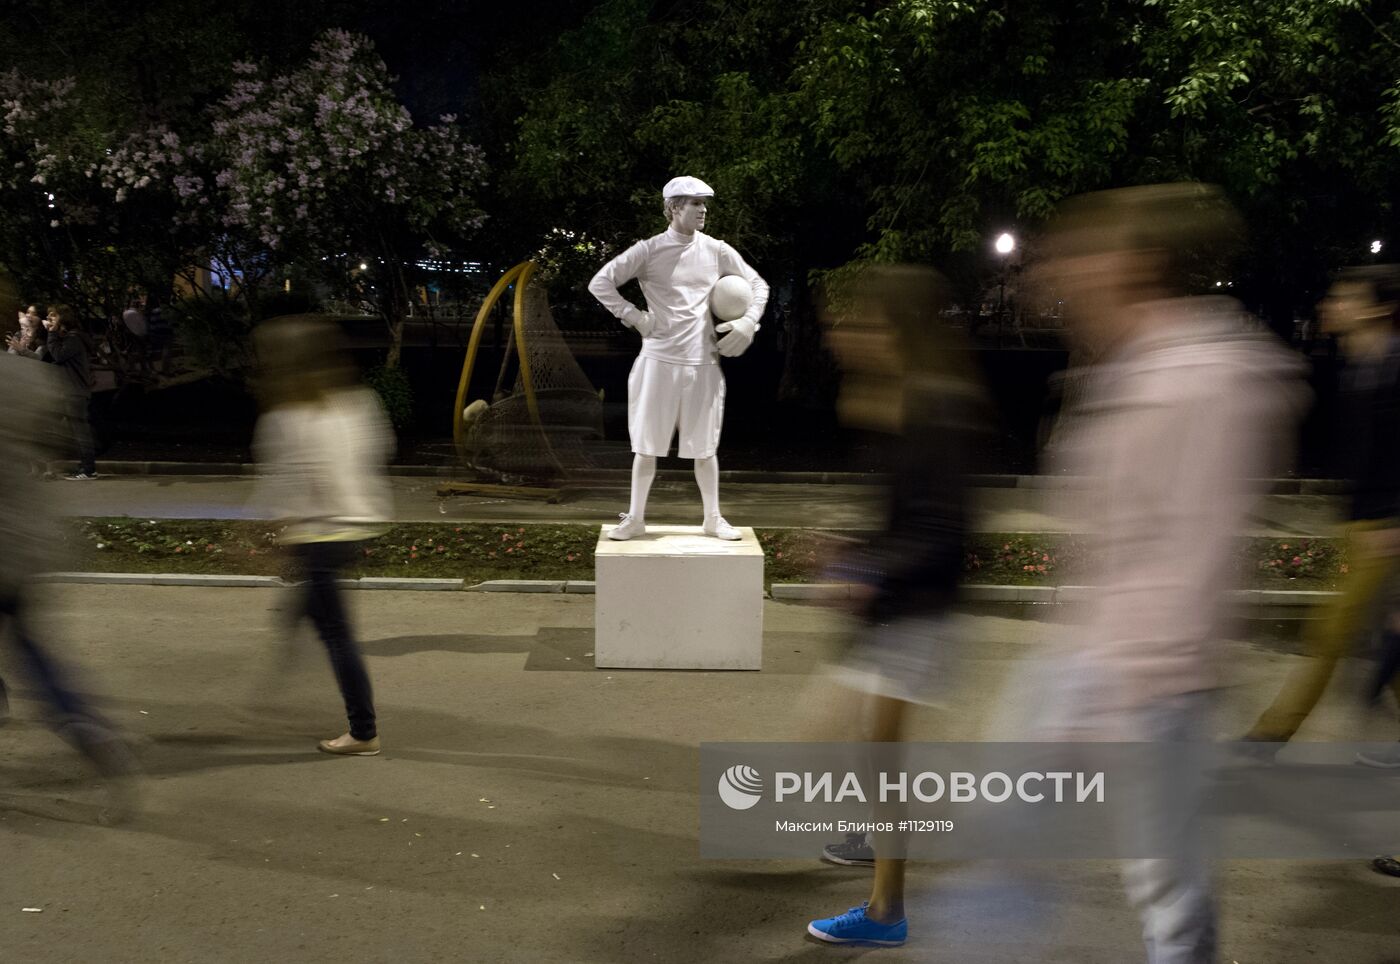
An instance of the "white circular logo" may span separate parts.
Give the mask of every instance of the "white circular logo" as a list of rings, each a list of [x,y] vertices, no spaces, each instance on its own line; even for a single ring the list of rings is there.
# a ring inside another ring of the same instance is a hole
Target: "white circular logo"
[[[721,800],[730,808],[736,810],[748,810],[760,801],[763,788],[763,780],[758,771],[746,765],[736,765],[727,769],[721,776],[718,783],[718,790]]]

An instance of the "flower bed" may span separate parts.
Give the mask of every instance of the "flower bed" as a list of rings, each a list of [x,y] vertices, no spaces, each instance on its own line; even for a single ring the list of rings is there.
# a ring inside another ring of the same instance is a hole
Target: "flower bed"
[[[385,534],[364,544],[348,576],[400,576],[461,578],[476,582],[491,579],[591,579],[598,527],[584,524],[547,524],[418,523],[393,525]],[[277,542],[279,530],[273,523],[241,520],[141,520],[125,518],[71,519],[64,531],[65,568],[82,571],[280,575],[286,570],[286,555]],[[971,583],[1013,585],[1061,585],[1083,580],[1090,553],[1083,538],[1065,534],[984,533],[973,536],[964,555],[964,580]],[[1241,539],[1233,585],[1242,588],[1331,590],[1348,568],[1340,539]],[[852,534],[803,529],[761,529],[757,532],[766,557],[766,577],[769,582],[816,582],[831,561],[855,540]]]

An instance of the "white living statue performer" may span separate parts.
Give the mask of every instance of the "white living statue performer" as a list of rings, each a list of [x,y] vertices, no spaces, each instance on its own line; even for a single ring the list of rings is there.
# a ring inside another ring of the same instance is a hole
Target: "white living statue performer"
[[[694,469],[703,504],[705,534],[734,541],[742,535],[721,516],[719,504],[719,470],[716,456],[723,420],[725,385],[718,356],[737,357],[751,346],[769,295],[769,286],[730,245],[702,233],[712,189],[698,178],[683,176],[670,180],[663,189],[663,203],[671,225],[665,232],[636,243],[603,267],[590,282],[589,290],[606,309],[642,336],[642,348],[629,376],[628,422],[633,458],[630,509],[608,536],[623,541],[645,533],[645,507],[656,472],[657,458],[668,454],[673,437],[679,429],[679,457],[694,459]],[[724,275],[737,275],[749,280],[753,296],[746,313],[735,321],[713,325],[708,299],[715,284]],[[619,294],[618,287],[636,278],[648,305],[642,311]]]

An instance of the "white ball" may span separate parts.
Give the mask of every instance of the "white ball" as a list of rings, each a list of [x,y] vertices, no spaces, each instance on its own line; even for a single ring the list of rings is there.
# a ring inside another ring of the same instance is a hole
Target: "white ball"
[[[738,275],[727,275],[720,278],[713,287],[710,297],[710,309],[716,320],[723,322],[738,320],[746,313],[752,301],[752,286],[748,280]]]

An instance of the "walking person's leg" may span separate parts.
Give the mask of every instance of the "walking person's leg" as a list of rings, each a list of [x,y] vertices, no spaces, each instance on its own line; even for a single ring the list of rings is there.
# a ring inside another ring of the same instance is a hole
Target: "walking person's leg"
[[[815,920],[808,924],[808,935],[827,943],[898,946],[907,940],[908,928],[904,907],[906,859],[891,854],[903,852],[896,839],[884,833],[874,835],[871,841],[874,851],[874,877],[869,900],[835,917]],[[872,697],[870,726],[864,736],[868,742],[883,745],[898,744],[902,739],[904,722],[909,704],[904,700],[878,695]]]
[[[1400,705],[1400,610],[1393,610],[1387,614],[1381,638],[1381,650],[1375,671],[1367,687],[1365,694],[1367,703],[1374,706],[1380,704],[1384,691],[1389,688],[1397,705]],[[1386,769],[1400,769],[1400,741],[1384,749],[1359,751],[1355,762],[1368,766]]]
[[[22,671],[28,675],[38,689],[41,697],[55,712],[59,723],[84,717],[100,723],[81,699],[66,684],[59,666],[40,646],[30,634],[25,622],[22,602],[17,592],[0,593],[0,614],[8,623],[7,629],[13,646],[20,654]],[[0,682],[0,695],[4,695],[4,685]]]
[[[31,635],[25,622],[23,602],[17,592],[0,593],[0,617],[6,621],[10,639],[21,658],[22,671],[28,675],[51,712],[49,724],[57,734],[82,754],[104,778],[108,801],[99,819],[108,824],[124,821],[135,807],[135,796],[132,780],[139,772],[139,767],[129,747],[112,725],[88,705],[69,685],[59,664]],[[0,681],[0,709],[7,709],[4,684]]]
[[[1321,698],[1340,660],[1350,649],[1373,609],[1375,602],[1396,570],[1396,559],[1392,556],[1368,556],[1361,551],[1357,532],[1353,530],[1348,539],[1352,566],[1338,596],[1326,603],[1318,619],[1309,621],[1303,645],[1309,658],[1293,670],[1269,708],[1262,714],[1246,736],[1249,740],[1282,742],[1291,739]]]
[[[1202,816],[1207,794],[1208,757],[1204,752],[1212,705],[1212,696],[1205,690],[1161,700],[1120,715],[1117,726],[1119,738],[1170,747],[1172,763],[1155,771],[1156,785],[1148,788],[1135,811],[1125,815],[1126,842],[1142,853],[1162,853],[1167,855],[1126,860],[1121,868],[1126,891],[1141,920],[1148,964],[1212,964],[1217,958],[1218,916],[1209,832]]]
[[[1211,964],[1215,961],[1218,939],[1213,877],[1207,861],[1193,857],[1178,858],[1135,859],[1124,862],[1123,877],[1128,896],[1142,918],[1148,964]]]
[[[307,580],[307,613],[326,648],[346,709],[350,732],[334,740],[322,741],[317,745],[324,752],[346,755],[375,755],[380,751],[371,683],[363,659],[355,642],[342,595],[337,583],[340,573],[352,557],[358,543],[345,542],[310,543],[300,549]]]
[[[906,859],[889,856],[892,841],[877,834],[872,841],[875,852],[874,879],[866,913],[871,920],[888,925],[897,925],[905,920],[904,900]],[[882,696],[875,699],[870,741],[877,744],[897,743],[903,740],[904,724],[909,704],[902,700]]]
[[[911,706],[941,707],[955,682],[960,629],[947,613],[934,611],[867,627],[833,673],[848,690],[864,694],[864,701],[853,722],[857,738],[866,745],[863,751],[869,786],[878,773],[902,771],[904,734]],[[836,917],[810,921],[807,934],[827,943],[858,943],[891,946],[901,944],[908,938],[908,924],[905,912],[905,885],[907,834],[901,831],[872,833],[868,850],[875,873],[869,898],[864,904]],[[898,827],[907,814],[902,802],[879,803],[874,814],[876,823]],[[853,849],[852,840],[842,847]]]
[[[1400,610],[1393,610],[1387,614],[1380,637],[1381,645],[1376,668],[1367,686],[1365,696],[1368,703],[1377,703],[1388,687],[1400,705]]]

